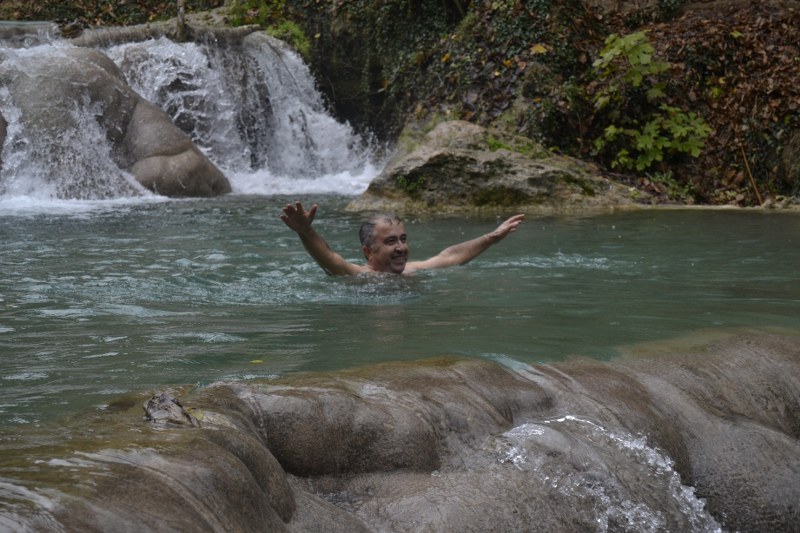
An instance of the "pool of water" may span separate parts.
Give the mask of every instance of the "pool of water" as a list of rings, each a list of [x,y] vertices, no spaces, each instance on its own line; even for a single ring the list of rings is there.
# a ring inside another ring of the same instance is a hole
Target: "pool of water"
[[[251,380],[310,370],[333,370],[382,361],[403,360],[450,354],[498,360],[502,363],[556,361],[575,355],[606,359],[648,343],[680,344],[685,338],[708,338],[744,330],[800,332],[800,218],[797,214],[730,211],[643,211],[588,217],[529,217],[520,230],[466,266],[407,277],[329,278],[308,258],[297,238],[277,217],[288,198],[265,196],[230,196],[216,199],[59,204],[59,208],[0,209],[0,428],[41,424],[62,415],[100,407],[129,391],[156,390],[179,384],[202,385],[222,379]],[[422,259],[453,243],[485,233],[499,222],[494,218],[407,219],[412,258]],[[344,212],[348,197],[318,195],[312,199],[321,205],[315,224],[332,246],[349,260],[360,261],[357,231],[362,217]]]

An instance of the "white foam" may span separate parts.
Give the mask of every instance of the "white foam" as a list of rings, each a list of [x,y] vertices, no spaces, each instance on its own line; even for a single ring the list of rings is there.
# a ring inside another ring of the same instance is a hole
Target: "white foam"
[[[348,196],[355,196],[364,192],[373,178],[381,171],[380,166],[375,164],[369,164],[357,172],[346,171],[314,177],[295,177],[274,175],[267,170],[234,173],[229,176],[234,194],[246,195],[284,195],[333,194]]]
[[[144,204],[167,202],[172,200],[165,197],[152,194],[146,194],[140,197],[131,197],[100,200],[82,200],[60,199],[47,196],[40,191],[33,195],[12,195],[0,196],[0,216],[33,216],[44,215],[67,216],[81,216],[111,211],[119,212],[120,209],[129,208]]]

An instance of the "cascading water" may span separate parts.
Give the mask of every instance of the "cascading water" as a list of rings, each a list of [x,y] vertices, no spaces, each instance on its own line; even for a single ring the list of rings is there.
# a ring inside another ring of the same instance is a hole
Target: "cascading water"
[[[310,73],[300,56],[279,41],[257,32],[235,42],[175,43],[165,37],[109,46],[102,49],[117,65],[128,83],[137,93],[166,112],[172,120],[228,178],[235,194],[337,193],[358,195],[380,169],[369,141],[329,115]],[[102,112],[88,102],[76,101],[68,111],[70,123],[60,131],[44,135],[25,121],[12,95],[6,91],[0,94],[0,110],[8,125],[1,158],[0,193],[3,197],[28,197],[90,200],[150,196],[127,172],[121,170],[105,133],[97,123]],[[25,71],[26,61],[66,61],[64,51],[72,45],[56,41],[25,49],[6,50],[0,58],[0,69]]]
[[[299,56],[279,41],[262,34],[251,34],[236,49],[193,43],[177,44],[165,38],[110,47],[106,52],[120,67],[134,90],[166,111],[177,125],[189,134],[198,146],[233,179],[235,191],[253,193],[294,192],[293,182],[299,181],[309,185],[315,181],[322,192],[358,193],[362,190],[374,169],[370,164],[371,154],[368,144],[347,125],[336,121],[327,112],[308,69]]]
[[[668,531],[721,532],[719,524],[704,508],[704,502],[695,496],[695,490],[682,484],[679,474],[673,469],[674,462],[659,450],[648,445],[646,438],[633,436],[622,430],[611,431],[589,419],[568,415],[556,419],[520,425],[493,439],[489,446],[494,448],[495,458],[500,464],[511,465],[522,475],[534,477],[555,494],[569,501],[596,525],[598,532],[617,531],[655,532]]]
[[[0,113],[7,123],[5,139],[0,158],[0,197],[21,197],[37,199],[64,198],[86,200],[99,200],[123,197],[134,197],[150,194],[128,173],[122,171],[114,160],[106,135],[96,118],[100,112],[93,103],[85,100],[77,100],[62,108],[45,110],[51,117],[56,115],[59,130],[35,120],[28,122],[7,87],[0,87]],[[0,63],[0,78],[12,75],[28,76],[30,64],[55,61],[67,62],[71,60],[63,54],[63,45],[44,44],[33,48],[6,50]],[[42,105],[50,105],[49,100]],[[15,71],[19,74],[8,74]]]

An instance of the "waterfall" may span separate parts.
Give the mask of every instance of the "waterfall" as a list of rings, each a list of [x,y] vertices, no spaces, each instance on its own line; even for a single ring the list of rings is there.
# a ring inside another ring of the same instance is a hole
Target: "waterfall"
[[[283,43],[259,31],[238,39],[215,39],[211,36],[197,42],[176,43],[163,36],[142,41],[106,45],[93,44],[117,65],[129,86],[145,99],[157,105],[229,179],[235,194],[291,194],[320,193],[359,194],[381,169],[370,140],[354,132],[348,124],[335,120],[328,112],[309,69],[300,56]],[[118,166],[111,143],[98,125],[98,111],[87,102],[77,101],[68,111],[70,127],[46,138],[28,126],[10,92],[0,89],[0,112],[7,123],[5,139],[0,156],[0,199],[12,196],[33,196],[47,198],[102,199],[151,196]],[[74,45],[57,41],[0,53],[0,87],[4,70],[24,69],[27,60],[63,62],[63,51]]]
[[[121,171],[111,154],[111,145],[96,118],[100,112],[92,102],[77,100],[56,111],[49,111],[50,116],[56,116],[60,126],[57,131],[50,125],[32,125],[25,120],[19,106],[6,86],[0,86],[0,114],[6,121],[5,140],[0,157],[0,198],[19,197],[40,200],[54,199],[103,200],[124,197],[140,197],[150,195],[129,173]],[[0,70],[0,81],[12,69],[18,69],[24,76],[28,67],[37,62],[70,61],[63,53],[63,45],[44,44],[33,48],[23,48],[5,51]],[[46,106],[53,101],[45,96],[39,104]]]

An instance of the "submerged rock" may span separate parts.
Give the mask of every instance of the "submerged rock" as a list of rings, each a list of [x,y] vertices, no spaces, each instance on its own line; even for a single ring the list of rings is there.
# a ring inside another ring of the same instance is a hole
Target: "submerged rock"
[[[186,396],[180,402],[204,410],[203,428],[144,426],[131,409],[112,412],[88,425],[84,422],[62,449],[31,444],[12,458],[1,454],[0,473],[7,481],[0,493],[0,523],[31,529],[62,527],[67,530],[358,531],[720,531],[795,531],[800,513],[800,340],[792,336],[740,336],[712,345],[697,353],[621,358],[609,363],[584,360],[511,369],[488,361],[444,358],[412,363],[394,363],[336,373],[304,375],[264,382],[218,383]]]
[[[583,212],[587,210],[603,210],[635,205],[641,194],[602,176],[594,166],[574,159],[553,154],[526,138],[508,136],[465,121],[447,121],[439,124],[422,138],[414,149],[401,149],[361,196],[350,203],[348,209],[352,211],[372,210],[406,212],[465,212],[477,210],[513,210],[529,212]]]

